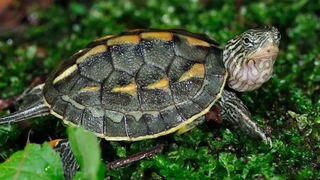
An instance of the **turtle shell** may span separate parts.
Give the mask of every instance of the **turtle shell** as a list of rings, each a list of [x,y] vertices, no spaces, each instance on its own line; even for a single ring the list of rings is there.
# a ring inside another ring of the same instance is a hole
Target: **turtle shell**
[[[225,83],[227,74],[222,61],[222,51],[217,43],[206,35],[196,34],[183,30],[172,29],[170,30],[137,30],[125,32],[118,35],[106,36],[89,43],[86,47],[66,60],[60,67],[55,70],[46,82],[43,91],[44,99],[52,114],[64,120],[66,124],[82,125],[89,131],[95,132],[99,136],[111,140],[138,140],[152,138],[174,132],[184,127],[206,113],[220,96]]]

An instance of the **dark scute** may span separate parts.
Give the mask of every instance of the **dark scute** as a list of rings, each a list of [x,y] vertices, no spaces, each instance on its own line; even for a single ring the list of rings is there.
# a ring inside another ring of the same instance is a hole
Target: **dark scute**
[[[219,93],[220,89],[222,88],[223,84],[226,74],[226,70],[223,63],[222,58],[222,51],[221,51],[217,49],[211,49],[209,55],[208,53],[206,64],[205,62],[206,70],[205,78],[206,80],[206,84],[204,88],[210,95],[214,96]]]
[[[173,103],[172,100],[171,92],[163,89],[148,89],[148,85],[155,83],[162,79],[166,77],[166,75],[165,71],[158,68],[154,66],[147,65],[143,65],[136,79],[138,86],[138,92],[141,104],[141,108],[144,110],[158,110],[164,108],[169,105]]]
[[[108,110],[112,110],[121,112],[136,111],[140,110],[139,102],[137,96],[133,96],[129,94],[123,93],[119,93],[113,92],[103,91],[102,104],[103,107]]]
[[[146,87],[150,84],[154,83],[160,80],[165,77],[166,77],[166,74],[164,70],[161,70],[161,69],[154,66],[145,64],[141,68],[138,75],[137,74],[136,82],[142,87]]]
[[[74,124],[79,125],[81,125],[82,121],[82,116],[83,110],[81,109],[79,109],[70,103],[69,102],[66,108],[65,115],[64,113],[63,119],[71,122]]]
[[[110,91],[116,86],[124,86],[129,84],[134,81],[134,77],[123,71],[113,71],[110,75],[105,81],[103,84],[103,87],[104,91]]]
[[[111,61],[111,56],[109,51],[101,53],[100,53],[93,55],[90,56],[85,59],[78,65],[80,72],[81,75],[85,77],[89,78],[95,81],[101,82],[108,77],[108,76],[112,71],[113,69]]]
[[[59,96],[54,103],[51,108],[53,111],[62,116],[64,116],[65,110],[67,106],[67,103],[69,102],[64,101],[61,97],[63,96]]]
[[[171,84],[171,89],[175,103],[179,103],[187,100],[192,98],[200,91],[203,84],[203,79],[199,78],[192,78],[190,79],[185,81],[177,82]]]
[[[137,95],[133,95],[126,93],[116,92],[112,92],[112,88],[121,86],[119,87],[125,86],[133,82],[134,82],[134,78],[132,76],[125,72],[121,71],[113,71],[106,81],[103,83],[102,98],[102,105],[105,109],[118,111],[123,112],[139,110],[140,108],[139,104],[138,97]]]
[[[216,96],[220,91],[223,85],[224,79],[225,76],[221,75],[214,75],[216,76],[213,76],[209,77],[211,76],[206,77],[207,79],[207,83],[208,84],[204,85],[203,90],[205,91],[209,94],[213,96]]]
[[[87,107],[99,105],[101,105],[101,98],[100,91],[88,91],[86,92],[79,92],[78,94],[74,94],[76,95],[70,98],[74,99],[77,102]]]
[[[203,63],[205,62],[206,57],[208,53],[209,47],[205,47],[201,46],[191,45],[187,42],[183,36],[175,34],[174,37],[174,50],[176,55],[196,62]]]
[[[128,73],[133,76],[135,76],[138,71],[143,63],[144,63],[142,55],[141,49],[138,48],[138,45],[130,44],[123,44],[119,45],[115,45],[115,47],[122,49],[121,53],[118,51],[112,51],[111,49],[111,55],[113,64],[115,69],[117,70],[124,71]]]
[[[90,79],[82,78],[80,77],[76,83],[72,88],[69,93],[69,97],[72,99],[85,106],[89,106],[100,105],[101,103],[101,92],[100,90],[90,91],[86,91],[84,92],[80,90],[87,87],[99,87],[101,86],[100,83],[94,81],[88,80]]]
[[[142,51],[150,50],[153,46],[153,41],[147,40],[142,40],[139,45],[139,50],[140,48],[142,53],[144,52]]]
[[[140,96],[141,108],[144,110],[157,110],[162,109],[166,107],[171,104],[173,104],[172,99],[170,92],[159,89],[146,89],[142,88],[140,92]]]
[[[131,138],[142,136],[149,135],[148,128],[147,124],[144,121],[136,120],[134,116],[130,115],[126,115],[124,116],[126,123],[125,122],[128,135]]]
[[[179,56],[176,56],[173,61],[168,71],[168,76],[172,82],[177,82],[181,76],[191,68],[195,63],[195,62],[185,59]]]
[[[126,128],[126,127],[123,120],[122,120],[119,122],[115,122],[111,119],[106,116],[104,116],[105,129],[105,133],[104,134],[108,137],[127,137]]]
[[[164,131],[168,129],[168,127],[166,127],[166,125],[164,121],[160,115],[161,114],[154,115],[156,114],[143,114],[139,121],[140,122],[145,122],[147,124],[148,128],[148,134],[153,135],[153,134],[157,134]]]
[[[61,96],[61,94],[53,87],[51,83],[47,83],[49,84],[45,84],[43,91],[44,97],[48,104],[54,104],[54,103],[59,96]]]
[[[173,49],[173,42],[171,41],[162,41],[158,39],[154,39],[150,40],[149,39],[147,40],[142,40],[139,45],[144,57],[144,61],[148,64],[163,69],[161,70],[166,70],[167,68],[170,64],[175,55]]]
[[[104,118],[103,114],[102,116],[95,117],[91,111],[103,111],[103,109],[101,107],[97,106],[95,107],[90,107],[92,108],[91,110],[87,109],[84,110],[82,118],[83,118],[82,123],[82,124],[86,130],[93,132],[95,132],[101,134],[104,132]]]
[[[191,101],[187,101],[187,102],[180,104],[176,105],[176,107],[181,114],[187,119],[191,118],[193,116],[198,114],[204,110],[204,109],[199,106],[195,103]]]
[[[207,71],[206,72],[206,76],[217,75],[222,75],[224,76],[226,72],[223,61],[222,52],[221,50],[212,48],[209,53],[206,59],[206,61],[205,66]]]
[[[167,129],[173,128],[179,125],[186,120],[183,116],[181,116],[177,109],[173,106],[173,108],[169,109],[170,108],[162,110],[161,109],[160,113],[165,123]]]
[[[75,71],[68,76],[63,79],[61,79],[61,80],[57,82],[53,85],[55,89],[57,89],[60,93],[65,94],[69,94],[70,91],[77,82],[80,77],[77,71],[77,70]]]
[[[109,52],[110,50],[111,54],[119,54],[119,55],[123,54],[126,49],[121,45],[114,45],[109,47]]]
[[[207,88],[204,88],[201,93],[196,95],[192,100],[194,102],[200,106],[200,107],[204,109],[208,108],[208,107],[216,98],[216,96],[211,95],[208,91],[207,93]]]

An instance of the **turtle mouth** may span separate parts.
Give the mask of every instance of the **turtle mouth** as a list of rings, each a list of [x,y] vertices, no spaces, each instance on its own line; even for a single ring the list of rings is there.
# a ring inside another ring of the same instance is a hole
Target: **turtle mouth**
[[[266,43],[267,44],[265,44],[256,50],[252,52],[247,55],[247,59],[252,60],[257,63],[265,60],[270,60],[274,62],[276,58],[279,51],[279,47],[278,46],[272,39],[268,39]]]

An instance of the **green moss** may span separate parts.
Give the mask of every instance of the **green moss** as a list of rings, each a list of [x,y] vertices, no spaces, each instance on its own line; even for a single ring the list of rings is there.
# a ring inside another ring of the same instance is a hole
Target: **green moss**
[[[223,45],[232,37],[248,28],[266,25],[274,25],[281,31],[282,37],[279,56],[276,62],[273,78],[257,91],[246,93],[241,96],[254,116],[260,126],[267,126],[271,128],[274,145],[271,150],[259,140],[252,139],[233,129],[212,123],[206,123],[183,135],[173,135],[153,140],[129,143],[113,142],[108,145],[108,155],[104,155],[107,160],[112,160],[132,154],[160,143],[167,143],[168,147],[163,154],[136,163],[132,165],[107,172],[107,176],[117,179],[142,179],[214,179],[250,179],[263,177],[267,179],[319,179],[320,149],[319,127],[320,129],[320,47],[319,43],[320,35],[320,2],[316,0],[282,1],[268,0],[257,2],[245,0],[239,9],[235,1],[209,1],[187,0],[182,3],[178,0],[146,1],[141,0],[125,1],[110,0],[89,2],[71,0],[64,4],[55,3],[45,10],[33,7],[32,12],[37,12],[39,19],[39,25],[33,26],[24,23],[26,30],[21,34],[6,32],[0,34],[0,98],[9,98],[21,93],[36,76],[46,77],[54,68],[57,64],[82,48],[93,39],[105,35],[117,33],[127,29],[142,28],[183,28],[200,33],[205,33],[219,41]],[[14,126],[0,126],[0,155],[2,161],[20,148],[17,144],[20,130]],[[39,119],[30,123],[33,128],[51,131],[50,137],[59,137],[65,130],[60,121],[53,117]],[[44,50],[45,57],[39,55],[39,50]],[[9,112],[5,111],[0,114],[2,116]]]

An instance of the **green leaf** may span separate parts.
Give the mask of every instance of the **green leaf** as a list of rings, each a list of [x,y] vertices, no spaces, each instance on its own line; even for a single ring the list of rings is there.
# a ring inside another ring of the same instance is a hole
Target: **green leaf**
[[[126,150],[125,148],[121,146],[122,145],[118,143],[120,142],[116,142],[112,141],[110,143],[111,147],[112,145],[113,147],[116,151],[118,156],[122,158],[127,156],[126,154]]]
[[[60,160],[59,154],[52,149],[48,143],[46,143],[42,146],[35,144],[28,144],[25,149],[25,150],[14,153],[10,158],[10,159],[0,165],[0,179],[3,180],[21,179],[44,180],[56,180],[63,179],[63,173],[62,164]]]
[[[230,153],[220,153],[219,156],[219,161],[222,166],[227,170],[228,177],[230,177],[231,172],[236,168],[234,168],[235,164],[235,161],[236,163],[237,159],[235,155]]]
[[[79,163],[82,176],[80,179],[85,179],[96,180],[103,179],[105,170],[102,162],[101,161],[101,152],[98,141],[96,137],[93,133],[84,130],[83,126],[77,127],[68,126],[68,134],[71,147],[76,158],[78,163]],[[77,175],[77,180],[78,178],[79,180],[79,175]]]

